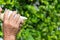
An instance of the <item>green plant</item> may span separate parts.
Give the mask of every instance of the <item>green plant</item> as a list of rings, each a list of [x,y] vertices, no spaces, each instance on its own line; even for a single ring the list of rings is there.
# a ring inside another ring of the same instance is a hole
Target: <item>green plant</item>
[[[60,15],[59,17],[60,11],[60,0],[11,0],[13,1],[9,0],[1,0],[0,3],[0,5],[3,5],[4,6],[3,9],[7,8],[11,10],[18,10],[18,12],[22,15],[27,17],[29,19],[27,20],[26,21],[23,25],[20,31],[17,35],[17,39],[20,40],[20,39],[23,40],[60,40],[60,28],[59,30],[60,26]],[[2,36],[3,35],[0,27],[0,34],[1,32],[0,36]],[[0,23],[1,25],[1,21]]]

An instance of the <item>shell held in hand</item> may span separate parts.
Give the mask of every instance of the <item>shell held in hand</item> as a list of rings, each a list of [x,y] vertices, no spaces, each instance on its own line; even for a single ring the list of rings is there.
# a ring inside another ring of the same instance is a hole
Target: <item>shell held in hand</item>
[[[12,12],[14,12],[8,9],[6,9],[5,9],[4,13],[0,13],[0,18],[3,22],[4,14],[7,10],[8,10],[9,10],[9,13],[8,17]],[[27,18],[22,16],[19,17],[22,18],[24,20],[28,19]],[[16,10],[16,12],[17,12],[17,11]]]

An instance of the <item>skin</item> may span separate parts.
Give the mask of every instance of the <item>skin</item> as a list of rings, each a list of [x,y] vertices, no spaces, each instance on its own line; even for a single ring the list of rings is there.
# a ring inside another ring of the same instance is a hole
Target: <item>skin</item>
[[[21,26],[19,25],[22,25],[23,21],[23,19],[20,19],[20,15],[19,14],[15,14],[18,12],[14,11],[9,15],[11,16],[8,16],[9,10],[6,10],[4,15],[3,28],[4,40],[16,40],[16,36],[19,31]],[[2,8],[0,8],[0,13],[2,10]],[[14,18],[14,16],[15,16],[15,17]]]

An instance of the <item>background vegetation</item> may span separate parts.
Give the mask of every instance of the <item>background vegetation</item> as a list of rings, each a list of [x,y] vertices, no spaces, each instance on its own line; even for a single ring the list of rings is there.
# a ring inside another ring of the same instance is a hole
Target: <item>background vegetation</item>
[[[6,8],[12,10],[16,10],[23,16],[27,17],[28,18],[24,24],[23,25],[20,31],[17,36],[17,40],[60,40],[60,0],[0,0],[0,6],[2,6],[3,10]],[[2,32],[1,27],[0,28],[0,37],[4,37],[3,36]],[[1,26],[1,20],[0,22],[0,26]]]

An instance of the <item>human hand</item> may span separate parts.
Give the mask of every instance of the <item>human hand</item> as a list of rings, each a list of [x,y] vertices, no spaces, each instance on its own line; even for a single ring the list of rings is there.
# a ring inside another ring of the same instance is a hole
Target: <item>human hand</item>
[[[4,16],[3,29],[4,33],[11,34],[12,35],[16,35],[20,29],[21,26],[23,22],[23,19],[21,19],[19,14],[15,14],[18,12],[14,11],[12,12],[8,10],[7,9],[4,15]],[[8,16],[9,12],[11,12],[10,15],[11,16]]]
[[[17,12],[16,11],[13,11],[13,12],[10,11],[9,10],[6,10],[4,14],[4,21],[3,21],[3,33],[4,33],[4,39],[6,39],[7,40],[9,36],[10,40],[12,40],[15,39],[16,34],[18,33],[23,22],[23,19],[22,18],[21,19],[19,14],[16,14]],[[9,15],[9,12],[10,12],[10,15]],[[13,37],[11,38],[11,37]],[[8,15],[9,15],[9,16]]]

